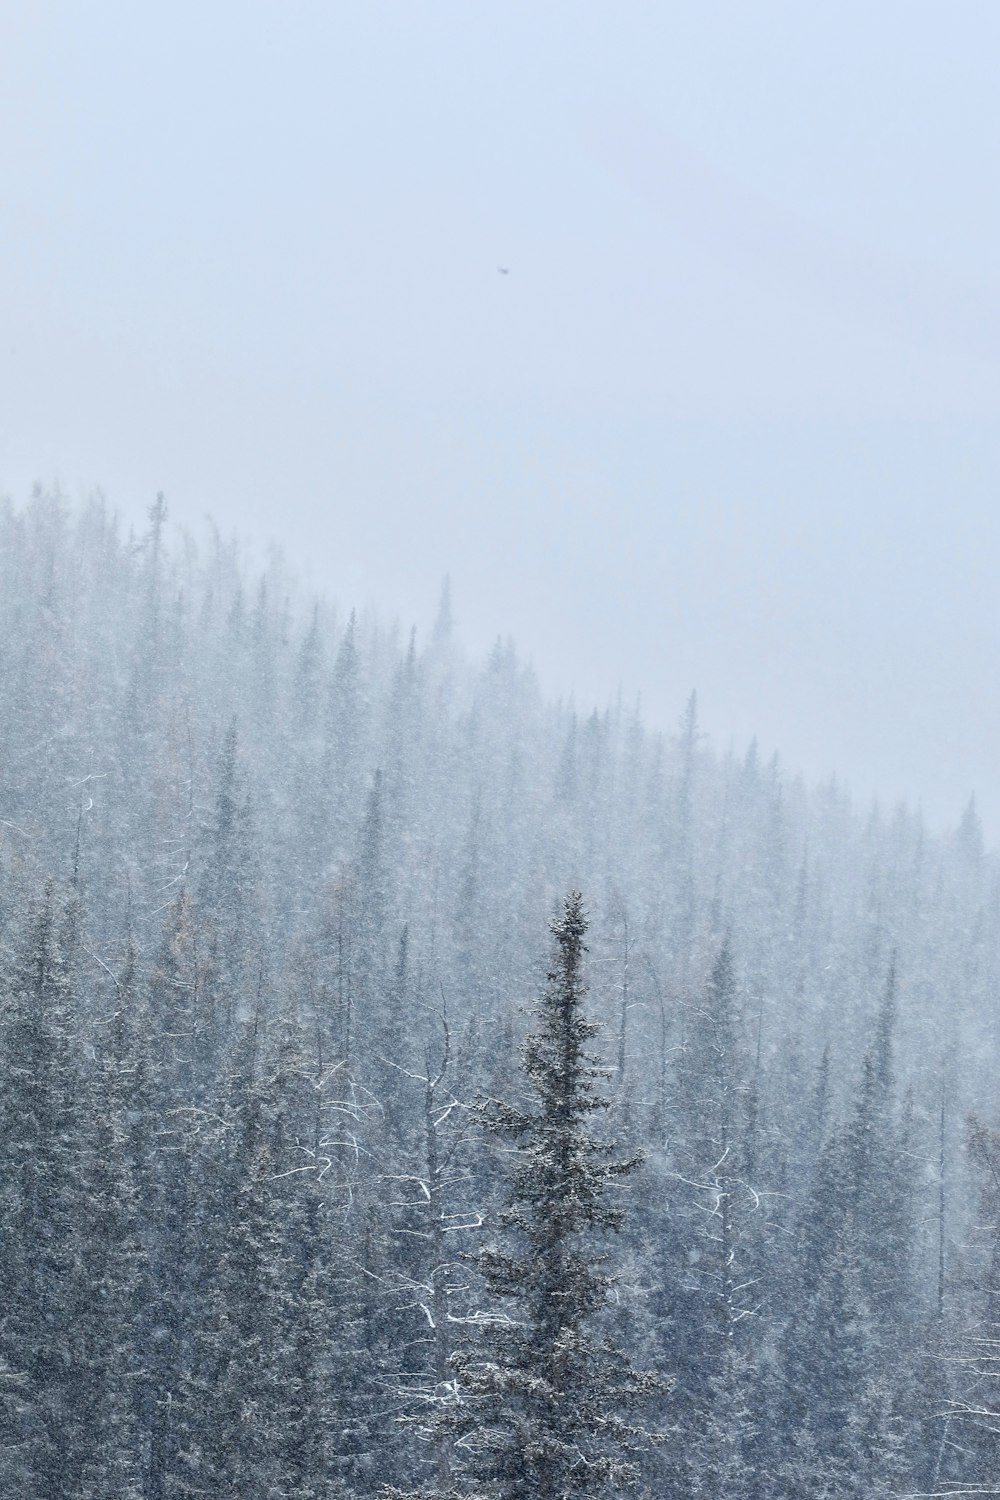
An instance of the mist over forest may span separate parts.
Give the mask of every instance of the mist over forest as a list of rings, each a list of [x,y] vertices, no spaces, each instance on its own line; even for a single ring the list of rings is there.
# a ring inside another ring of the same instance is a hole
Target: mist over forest
[[[996,1111],[1000,882],[972,803],[949,835],[932,837],[912,811],[856,810],[834,780],[812,790],[755,747],[720,755],[701,732],[694,693],[665,734],[620,702],[589,713],[544,697],[510,641],[470,662],[455,638],[447,583],[427,640],[296,589],[279,555],[251,574],[235,542],[176,533],[159,499],[140,533],[125,530],[101,500],[75,507],[43,491],[0,509],[0,1492],[81,1500],[431,1496],[863,1497],[994,1492],[1000,1472],[997,1414],[1000,1172]]]

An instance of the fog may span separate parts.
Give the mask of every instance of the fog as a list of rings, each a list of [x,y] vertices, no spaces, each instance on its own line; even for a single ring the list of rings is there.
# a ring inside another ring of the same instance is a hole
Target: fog
[[[473,653],[511,634],[551,693],[590,703],[640,697],[647,722],[672,728],[693,686],[716,745],[759,743],[813,780],[836,774],[858,797],[920,804],[933,827],[953,826],[973,790],[993,844],[1000,828],[996,690],[1000,353],[1000,202],[992,188],[1000,141],[994,86],[1000,15],[994,5],[487,5],[48,4],[0,10],[0,490],[22,499],[37,479],[78,497],[98,488],[137,527],[160,489],[174,521],[201,534],[206,514],[264,546],[273,538],[320,589],[426,627],[450,573],[459,635]]]

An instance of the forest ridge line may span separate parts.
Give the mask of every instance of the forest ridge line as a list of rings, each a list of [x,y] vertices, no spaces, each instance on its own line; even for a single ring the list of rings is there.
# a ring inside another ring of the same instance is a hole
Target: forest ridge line
[[[511,1195],[511,1164],[532,1162],[486,1129],[477,1099],[524,1114],[533,1088],[531,999],[546,992],[546,921],[579,889],[590,912],[585,974],[606,1104],[594,1142],[641,1166],[608,1184],[610,1220],[567,1247],[569,1280],[607,1251],[616,1280],[584,1295],[580,1326],[618,1352],[622,1409],[593,1408],[593,1423],[628,1422],[658,1439],[600,1474],[601,1494],[637,1483],[665,1496],[903,1495],[992,1483],[1000,1469],[988,1399],[996,1273],[998,871],[971,808],[954,835],[933,838],[911,812],[857,814],[833,784],[811,792],[756,756],[717,755],[700,735],[693,698],[674,736],[655,735],[620,707],[585,719],[545,699],[509,645],[470,667],[453,643],[447,609],[421,651],[378,624],[295,596],[278,560],[249,580],[234,545],[171,545],[159,503],[142,537],[125,537],[99,502],[73,510],[41,492],[27,506],[0,505],[0,1135],[4,1150],[0,1330],[0,1486],[10,1494],[178,1497],[365,1496],[393,1490],[519,1496],[526,1482],[501,1444],[474,1460],[453,1414],[480,1391],[469,1359],[485,1318],[523,1320],[530,1289],[504,1283],[500,1260],[530,1227]],[[584,1491],[549,1469],[554,1494]]]

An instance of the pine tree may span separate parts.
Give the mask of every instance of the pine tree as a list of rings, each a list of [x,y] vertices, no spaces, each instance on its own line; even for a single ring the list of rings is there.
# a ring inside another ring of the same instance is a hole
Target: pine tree
[[[982,1218],[988,1229],[986,1256],[975,1300],[948,1365],[939,1374],[939,1383],[952,1385],[946,1400],[936,1402],[938,1415],[945,1419],[934,1486],[935,1494],[995,1494],[1000,1466],[1000,1402],[996,1399],[1000,1372],[1000,1228],[1000,1133],[974,1118],[969,1123],[967,1146],[970,1157],[983,1176]]]
[[[0,1365],[9,1393],[24,1392],[23,1426],[8,1438],[19,1453],[18,1464],[33,1477],[25,1492],[41,1495],[74,1493],[82,1442],[73,1395],[81,1375],[81,1355],[73,1308],[80,1286],[78,1266],[83,1209],[81,1198],[81,1080],[72,1027],[75,1004],[57,934],[57,901],[51,883],[29,922],[25,940],[3,1001],[0,1052],[3,1062],[0,1096],[0,1275],[4,1291],[0,1311]]]
[[[737,981],[729,939],[722,944],[693,1017],[679,1064],[674,1129],[665,1164],[674,1199],[670,1216],[661,1225],[661,1254],[671,1308],[678,1386],[677,1411],[687,1433],[676,1484],[691,1493],[747,1493],[758,1424],[753,1414],[752,1367],[758,1310],[762,1297],[761,1200],[754,1183],[751,1066],[741,1041],[737,1009]]]
[[[779,1422],[786,1440],[780,1467],[780,1495],[838,1492],[868,1496],[898,1493],[903,1480],[902,1450],[912,1446],[904,1420],[910,1400],[906,1385],[913,1360],[912,1195],[905,1130],[896,1120],[892,1047],[896,1010],[895,961],[888,972],[871,1043],[863,1058],[858,1093],[848,1122],[822,1147],[801,1229],[799,1285],[780,1348],[784,1379]]]
[[[81,1276],[72,1318],[82,1352],[81,1371],[73,1392],[82,1432],[84,1458],[82,1492],[90,1500],[137,1500],[141,1493],[141,1427],[147,1384],[142,1334],[149,1333],[142,1317],[151,1291],[146,1247],[143,1243],[141,1185],[134,1153],[144,1100],[142,1049],[146,1039],[135,1032],[134,956],[130,950],[121,984],[116,981],[118,1007],[108,1029],[106,1048],[90,1092],[92,1102],[87,1123],[90,1148],[83,1180],[86,1186],[85,1233],[80,1255]]]
[[[596,1086],[606,1072],[586,1050],[599,1028],[584,1012],[583,963],[587,922],[580,893],[573,892],[553,925],[554,961],[536,1011],[536,1027],[523,1044],[522,1067],[536,1101],[533,1109],[491,1100],[481,1106],[489,1132],[514,1146],[506,1206],[500,1217],[504,1240],[481,1250],[476,1260],[489,1305],[469,1318],[470,1342],[453,1357],[456,1397],[449,1416],[457,1441],[452,1454],[453,1494],[490,1496],[500,1500],[562,1500],[630,1488],[639,1480],[638,1453],[649,1443],[649,1434],[626,1415],[643,1407],[659,1382],[635,1368],[604,1332],[613,1276],[606,1270],[603,1236],[621,1227],[625,1212],[610,1199],[613,1186],[636,1169],[639,1160],[617,1157],[614,1145],[589,1133],[589,1117],[608,1105]]]
[[[254,974],[259,916],[255,901],[256,873],[249,796],[244,789],[235,718],[226,732],[220,756],[214,818],[206,833],[206,848],[199,890],[200,940],[204,945],[200,986],[205,1029],[198,1046],[212,1060],[218,1048],[223,1048],[231,1027],[239,1020],[249,976]]]
[[[195,1331],[192,1367],[181,1384],[177,1465],[178,1481],[166,1493],[191,1500],[206,1493],[248,1500],[265,1500],[279,1476],[280,1437],[293,1393],[282,1377],[279,1343],[284,1308],[282,1230],[273,1193],[274,1162],[271,1146],[273,1101],[257,1077],[257,1024],[247,1023],[236,1046],[223,1150],[203,1154],[201,1166],[212,1175],[201,1201],[207,1202],[214,1187],[216,1211],[223,1220],[209,1239],[213,1253],[203,1272],[206,1289],[201,1320]]]

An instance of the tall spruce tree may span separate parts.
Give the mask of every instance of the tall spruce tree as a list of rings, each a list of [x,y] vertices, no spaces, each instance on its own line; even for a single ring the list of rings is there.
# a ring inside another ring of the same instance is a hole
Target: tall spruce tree
[[[719,950],[702,995],[692,1009],[691,1027],[679,1057],[673,1120],[675,1135],[665,1155],[666,1178],[673,1195],[659,1229],[659,1253],[670,1309],[665,1323],[673,1342],[678,1387],[674,1410],[687,1435],[683,1448],[666,1465],[680,1494],[753,1495],[759,1422],[753,1413],[754,1358],[763,1285],[761,1199],[754,1184],[759,1169],[753,1159],[751,1064],[740,1036],[737,977],[728,936]]]
[[[489,1304],[468,1319],[469,1341],[452,1359],[456,1378],[449,1420],[455,1437],[451,1490],[431,1492],[489,1496],[499,1500],[558,1500],[614,1493],[633,1486],[639,1479],[637,1457],[651,1437],[630,1415],[644,1406],[660,1382],[635,1368],[610,1336],[608,1315],[615,1278],[607,1271],[603,1237],[623,1224],[624,1210],[610,1199],[613,1186],[636,1169],[640,1161],[619,1156],[614,1144],[589,1133],[590,1117],[608,1106],[597,1085],[607,1072],[586,1048],[600,1028],[584,1012],[583,964],[587,921],[580,893],[572,892],[553,926],[554,954],[546,988],[536,1006],[536,1026],[524,1043],[521,1066],[536,1100],[533,1109],[491,1100],[481,1106],[489,1134],[512,1145],[506,1205],[499,1216],[503,1240],[482,1249],[475,1258]]]
[[[60,902],[50,882],[27,924],[22,946],[0,999],[0,1231],[0,1370],[10,1406],[20,1407],[19,1390],[27,1395],[17,1421],[4,1434],[0,1480],[23,1485],[22,1493],[43,1496],[76,1494],[84,1442],[76,1393],[83,1369],[74,1313],[80,1286],[79,1268],[83,1206],[81,1190],[81,1073],[73,1026],[76,1003],[58,937]]]
[[[907,1457],[916,1443],[905,1414],[912,1403],[907,1387],[914,1356],[913,1310],[916,1300],[911,1261],[913,1192],[905,1123],[897,1118],[891,1045],[897,1010],[895,960],[889,968],[871,1042],[863,1059],[855,1103],[846,1125],[829,1139],[821,1152],[800,1232],[799,1283],[779,1350],[783,1379],[777,1422],[785,1438],[777,1463],[779,1496],[837,1493],[872,1500],[902,1492]]]
[[[965,1311],[964,1325],[953,1339],[954,1346],[937,1374],[935,1413],[939,1423],[938,1455],[929,1490],[934,1496],[997,1494],[997,1476],[1000,1471],[1000,1404],[996,1398],[1000,1373],[1000,1139],[1000,1134],[973,1117],[968,1124],[967,1147],[971,1160],[983,1175],[982,1228],[987,1238],[972,1301]]]

